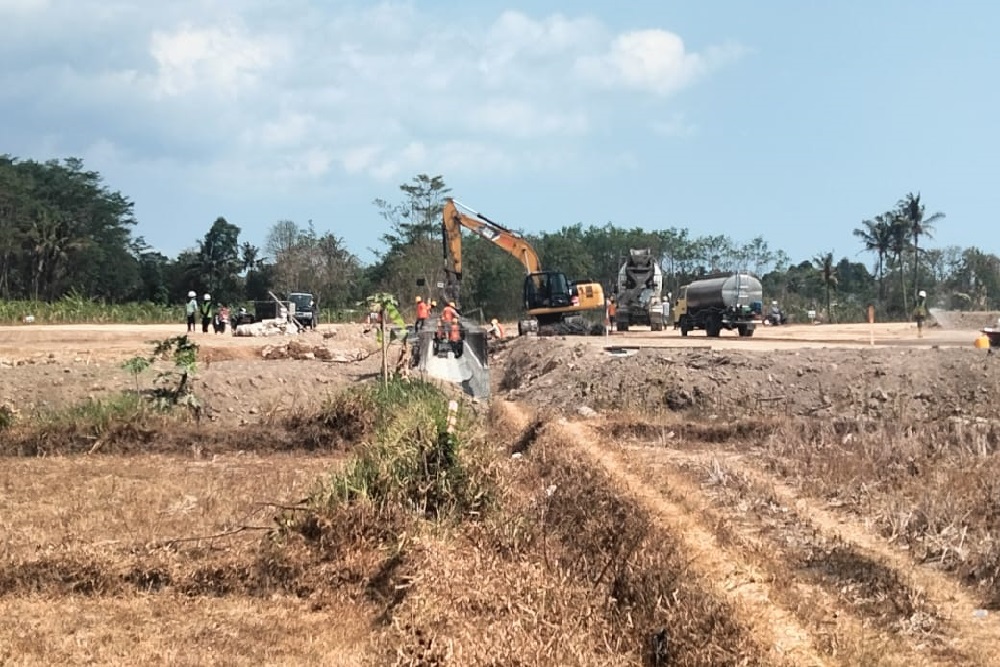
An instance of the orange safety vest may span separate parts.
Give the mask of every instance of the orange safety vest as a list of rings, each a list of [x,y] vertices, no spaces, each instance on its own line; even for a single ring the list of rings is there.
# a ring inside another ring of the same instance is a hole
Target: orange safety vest
[[[613,319],[615,317],[617,308],[615,302],[609,302],[607,310],[608,312],[609,318]]]
[[[428,304],[424,302],[419,302],[416,307],[416,316],[418,320],[424,320],[428,318],[430,313],[430,309]]]
[[[444,322],[450,322],[454,321],[458,319],[458,314],[457,310],[450,306],[447,306],[443,309],[441,317]]]
[[[496,332],[497,337],[500,339],[504,339],[505,337],[504,331],[502,326],[498,321],[495,326]]]

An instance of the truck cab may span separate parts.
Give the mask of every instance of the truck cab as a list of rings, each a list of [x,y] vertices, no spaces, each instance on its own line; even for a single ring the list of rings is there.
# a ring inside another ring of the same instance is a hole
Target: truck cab
[[[682,319],[687,313],[687,298],[686,294],[687,290],[687,285],[680,287],[676,298],[673,303],[672,314],[673,328],[675,329],[679,328]]]
[[[293,292],[289,294],[289,302],[294,305],[294,317],[303,327],[314,329],[318,326],[318,308],[313,294],[304,292]]]

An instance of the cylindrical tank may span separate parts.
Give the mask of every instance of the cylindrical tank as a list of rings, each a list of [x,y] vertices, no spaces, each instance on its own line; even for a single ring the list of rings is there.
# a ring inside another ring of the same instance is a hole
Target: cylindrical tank
[[[737,273],[732,275],[696,280],[689,284],[686,291],[687,309],[691,312],[706,308],[719,309],[744,308],[749,307],[754,303],[762,302],[763,292],[760,281],[755,277],[746,273]]]

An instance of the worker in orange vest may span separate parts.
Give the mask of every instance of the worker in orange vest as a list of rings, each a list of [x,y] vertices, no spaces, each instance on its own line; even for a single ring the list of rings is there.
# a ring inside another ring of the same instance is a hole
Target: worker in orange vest
[[[614,297],[610,297],[607,307],[607,313],[610,327],[613,331],[615,327],[616,312],[617,308]]]
[[[450,342],[458,342],[461,338],[460,320],[460,315],[453,301],[449,301],[442,311],[441,318],[443,325],[446,330],[447,337]]]
[[[421,296],[416,296],[416,314],[415,331],[419,331],[422,330],[430,314],[430,306],[423,300]]]

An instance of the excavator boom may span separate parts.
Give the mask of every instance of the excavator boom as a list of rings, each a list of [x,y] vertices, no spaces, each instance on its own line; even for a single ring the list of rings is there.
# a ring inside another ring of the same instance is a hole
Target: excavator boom
[[[443,227],[444,251],[448,275],[458,281],[462,277],[462,254],[461,231],[463,227],[473,233],[495,244],[519,260],[524,267],[526,274],[541,272],[541,264],[537,254],[531,245],[519,234],[462,205],[449,197],[444,204],[443,215]]]

